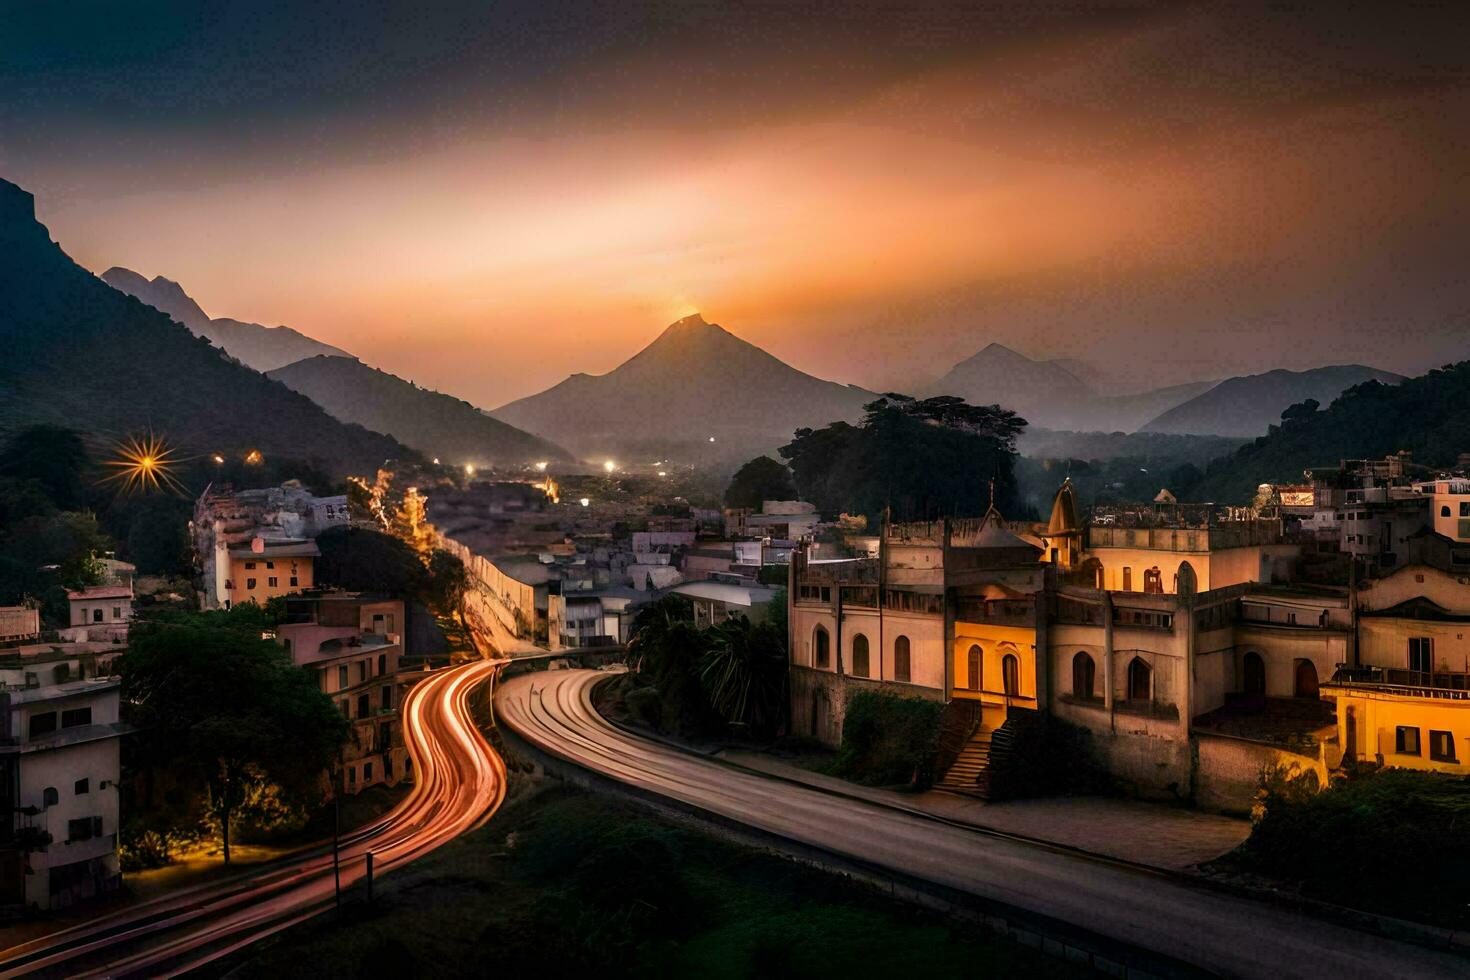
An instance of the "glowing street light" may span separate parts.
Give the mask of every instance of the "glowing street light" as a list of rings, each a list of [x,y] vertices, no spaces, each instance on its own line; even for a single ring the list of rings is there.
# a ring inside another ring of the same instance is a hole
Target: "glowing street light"
[[[714,443],[717,439],[713,436],[710,436],[708,440],[710,443]]]
[[[259,465],[263,463],[264,459],[262,453],[257,449],[253,449],[244,458],[245,463],[252,465]]]
[[[433,465],[440,466],[440,457],[434,457],[432,461]]]
[[[661,477],[666,477],[667,475],[666,471],[661,470],[659,471],[658,472],[658,476]]]
[[[610,474],[615,471],[616,465],[614,461],[609,459],[604,462],[603,467],[605,471]]]
[[[468,463],[464,465],[464,472],[467,477],[473,477],[475,474],[475,466]]]
[[[165,488],[182,493],[183,488],[171,474],[177,459],[173,458],[175,450],[167,446],[162,439],[150,434],[144,440],[132,439],[117,446],[118,457],[103,464],[115,471],[103,482],[118,482],[122,492],[159,490]]]
[[[543,472],[547,469],[548,463],[545,461],[538,461],[535,465],[535,469],[539,472]]]
[[[584,497],[579,499],[579,505],[585,508],[589,507],[591,502],[589,498]]]
[[[218,465],[224,464],[225,458],[221,455],[216,454],[212,458],[214,463]]]

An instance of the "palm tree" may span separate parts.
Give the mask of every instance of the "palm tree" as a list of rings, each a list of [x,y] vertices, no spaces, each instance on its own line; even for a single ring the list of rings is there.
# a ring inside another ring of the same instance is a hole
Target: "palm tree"
[[[706,648],[700,667],[700,680],[711,706],[727,724],[747,726],[749,730],[762,734],[774,734],[784,713],[787,672],[787,658],[784,633],[770,623],[753,625],[747,617],[742,616],[713,627],[706,632]]]

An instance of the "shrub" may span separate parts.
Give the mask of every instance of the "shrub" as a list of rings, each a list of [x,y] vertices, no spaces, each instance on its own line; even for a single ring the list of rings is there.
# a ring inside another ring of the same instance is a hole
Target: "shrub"
[[[932,767],[938,739],[942,706],[939,702],[876,691],[858,691],[848,698],[843,725],[843,738],[833,769],[834,774],[870,785],[907,784],[924,789],[934,781]]]
[[[624,696],[624,704],[630,715],[640,723],[656,730],[661,729],[662,711],[661,696],[656,688],[650,686],[646,687],[637,687],[627,691]]]
[[[1470,924],[1470,907],[1465,904],[1465,876],[1470,863],[1470,777],[1389,768],[1355,773],[1319,792],[1315,790],[1315,774],[1274,771],[1264,775],[1253,833],[1234,855],[1236,861],[1253,870],[1299,883],[1305,894],[1319,899],[1459,927]]]

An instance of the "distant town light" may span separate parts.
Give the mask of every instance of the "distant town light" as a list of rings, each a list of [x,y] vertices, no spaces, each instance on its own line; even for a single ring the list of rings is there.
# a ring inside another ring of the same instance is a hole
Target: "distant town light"
[[[710,436],[708,440],[710,443],[714,443],[716,440],[714,436]]]
[[[217,454],[212,457],[214,462],[217,464],[222,464],[225,462],[225,458],[222,456]]]
[[[434,457],[432,461],[434,466],[440,465],[440,457]]]
[[[658,472],[658,476],[661,477],[666,477],[667,475],[666,471],[661,470],[659,471]]]
[[[603,467],[607,473],[612,473],[616,468],[616,463],[610,459],[604,462]]]
[[[545,461],[538,461],[535,465],[535,467],[538,471],[543,472],[547,469],[548,463]]]
[[[251,450],[245,457],[246,464],[257,465],[263,463],[263,456],[259,450]]]
[[[583,507],[589,507],[591,502],[589,498],[584,497],[579,499],[579,504]]]
[[[475,473],[475,465],[467,463],[464,467],[465,476],[473,477]]]

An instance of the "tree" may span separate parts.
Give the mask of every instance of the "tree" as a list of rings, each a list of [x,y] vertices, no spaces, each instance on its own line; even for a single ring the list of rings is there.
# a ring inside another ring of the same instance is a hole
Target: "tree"
[[[700,666],[701,681],[710,706],[726,724],[741,725],[760,736],[776,733],[785,714],[787,667],[786,637],[784,630],[770,623],[752,624],[747,617],[742,616],[709,628],[705,637],[705,649]]]
[[[17,432],[0,452],[0,476],[33,481],[41,485],[55,506],[64,510],[76,510],[84,505],[92,464],[90,456],[76,431],[52,425],[35,425]]]
[[[652,680],[659,693],[664,724],[684,733],[702,733],[712,727],[712,713],[706,698],[700,675],[701,659],[705,649],[705,639],[694,624],[692,605],[686,597],[671,594],[644,608],[635,619],[629,643],[629,662],[637,672]]]
[[[1308,398],[1302,402],[1293,404],[1284,410],[1280,416],[1284,426],[1294,422],[1301,421],[1311,418],[1320,407],[1320,403],[1317,399]]]
[[[203,797],[204,806],[220,825],[225,863],[230,862],[231,824],[242,805],[269,785],[295,798],[309,798],[320,783],[320,777],[348,737],[348,723],[308,673],[295,667],[281,648],[260,638],[261,610],[203,614],[174,612],[134,622],[128,647],[119,664],[129,719],[137,728],[142,764],[164,768]]]
[[[429,583],[428,598],[431,606],[441,614],[448,615],[459,609],[468,585],[468,575],[464,564],[457,556],[443,549],[435,549],[430,558],[427,572]]]
[[[724,495],[726,507],[759,510],[764,500],[788,500],[796,498],[796,490],[787,466],[767,456],[760,456],[744,464],[734,475]]]
[[[315,564],[315,578],[318,583],[354,591],[384,592],[398,595],[417,596],[423,594],[429,575],[414,549],[398,538],[374,530],[352,527],[338,527],[325,530],[316,540],[321,553]]]
[[[997,502],[1002,509],[1015,508],[1015,439],[1027,424],[1014,413],[996,406],[974,406],[949,396],[921,400],[890,393],[864,406],[867,413],[858,427],[840,421],[819,430],[800,429],[779,454],[789,461],[799,493],[831,518],[841,513],[865,515],[871,524],[887,508],[897,521],[982,514],[989,503],[989,486],[993,480]]]

